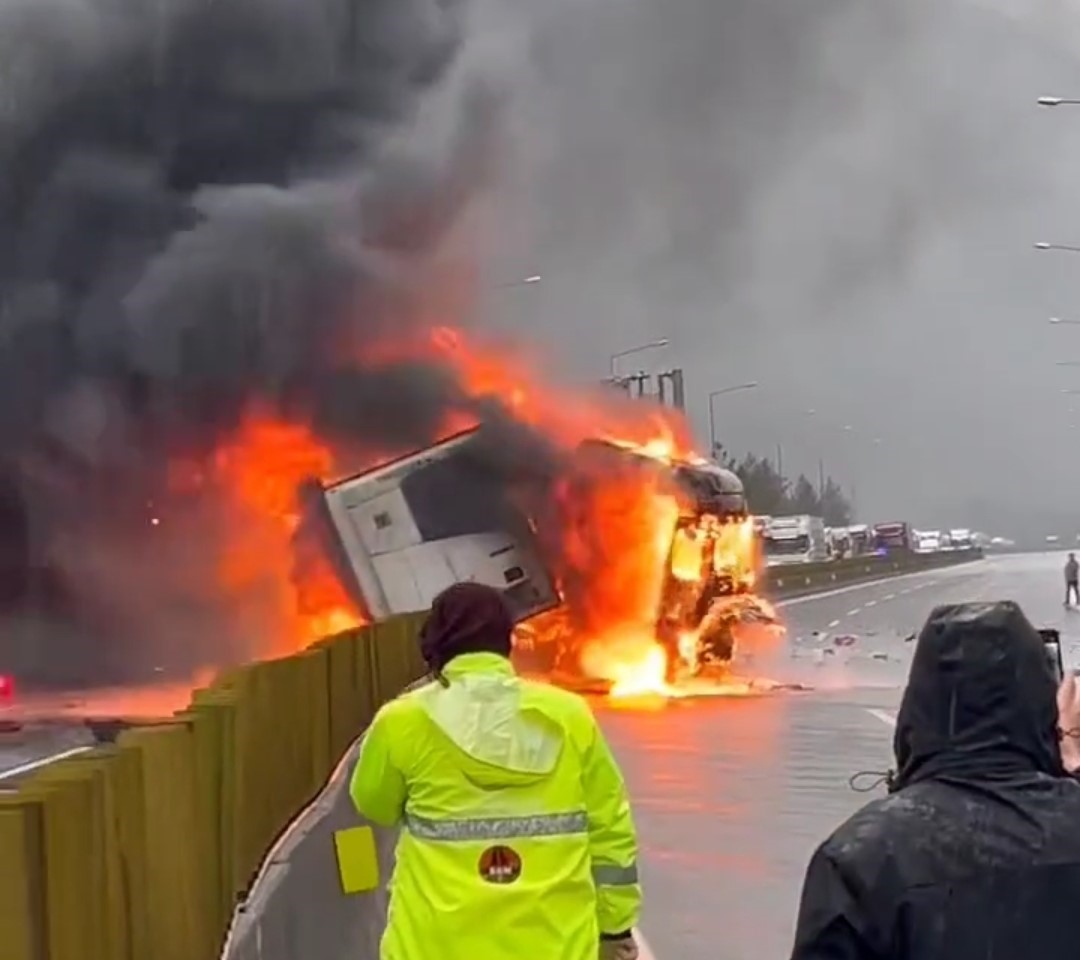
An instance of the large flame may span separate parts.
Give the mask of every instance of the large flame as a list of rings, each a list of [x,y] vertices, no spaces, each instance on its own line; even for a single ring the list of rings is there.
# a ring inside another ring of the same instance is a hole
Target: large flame
[[[171,485],[174,492],[194,488],[210,491],[222,501],[229,525],[225,537],[227,547],[216,556],[218,583],[230,597],[255,596],[258,603],[272,607],[275,635],[266,638],[260,649],[273,656],[295,652],[328,635],[362,624],[366,618],[347,594],[320,545],[297,537],[303,511],[302,492],[305,483],[315,478],[333,478],[338,467],[332,449],[303,424],[287,422],[261,410],[252,410],[228,441],[204,461],[179,460],[173,465]]]
[[[440,327],[409,338],[380,341],[353,352],[356,362],[370,369],[419,360],[437,364],[456,378],[467,404],[447,410],[437,440],[478,423],[478,401],[496,402],[514,419],[566,453],[570,468],[551,488],[551,514],[537,525],[565,601],[561,609],[534,619],[521,632],[536,644],[556,645],[579,673],[608,682],[614,696],[654,693],[678,695],[669,680],[672,657],[682,651],[690,656],[704,626],[670,627],[666,644],[658,636],[658,610],[687,616],[698,588],[711,572],[728,577],[743,594],[753,586],[755,539],[751,523],[722,523],[718,517],[695,515],[672,483],[671,462],[704,463],[692,450],[686,425],[678,412],[604,396],[603,392],[555,389],[522,357],[493,346],[476,345],[455,329]],[[254,409],[225,444],[203,463],[178,463],[176,477],[224,492],[233,514],[228,549],[220,558],[218,576],[225,592],[242,594],[261,584],[277,612],[278,630],[269,653],[290,652],[366,620],[333,571],[321,544],[298,540],[304,482],[357,472],[385,457],[345,458],[307,425]]]

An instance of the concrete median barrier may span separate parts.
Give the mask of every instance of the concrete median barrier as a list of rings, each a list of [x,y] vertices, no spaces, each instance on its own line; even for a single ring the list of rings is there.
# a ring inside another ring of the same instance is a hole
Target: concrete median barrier
[[[359,746],[351,747],[320,797],[291,824],[267,859],[246,900],[238,908],[222,954],[222,960],[375,960],[386,914],[387,898],[384,885],[369,893],[344,894],[335,853],[335,834],[359,824],[348,793],[348,781]],[[394,831],[374,830],[378,860],[384,878],[393,861]]]
[[[931,570],[975,561],[983,558],[982,550],[974,549],[921,554],[915,553],[860,557],[814,564],[791,564],[771,567],[766,570],[764,584],[766,593],[775,599],[783,599],[820,592],[841,586]]]

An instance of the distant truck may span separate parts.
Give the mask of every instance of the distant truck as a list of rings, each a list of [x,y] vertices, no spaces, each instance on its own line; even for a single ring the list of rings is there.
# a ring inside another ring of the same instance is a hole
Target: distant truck
[[[829,558],[829,550],[823,518],[809,515],[772,517],[764,534],[766,560],[769,566],[802,563],[822,562]]]
[[[948,535],[950,547],[955,550],[972,550],[975,546],[975,541],[974,536],[971,530],[962,528],[949,529]]]
[[[864,556],[873,552],[873,537],[871,527],[866,524],[848,525],[847,531],[850,548],[850,556]]]
[[[909,523],[900,521],[891,521],[875,524],[873,528],[873,552],[880,555],[912,552],[914,548],[912,529]]]
[[[482,431],[472,430],[389,464],[327,486],[317,485],[307,527],[319,531],[332,553],[338,575],[358,606],[373,620],[427,609],[436,594],[456,581],[479,581],[501,590],[519,623],[564,603],[532,520],[508,490],[508,484],[481,456]],[[656,613],[656,635],[669,650],[669,672],[695,674],[713,663],[726,663],[734,653],[734,624],[755,614],[745,609],[740,598],[750,599],[755,577],[752,525],[741,480],[732,472],[706,462],[665,462],[604,441],[588,440],[578,448],[580,472],[567,486],[570,500],[584,502],[596,477],[643,470],[677,495],[680,511],[667,552],[665,580]],[[695,648],[687,650],[683,637],[697,637]]]
[[[826,527],[826,534],[829,556],[833,559],[843,559],[849,556],[851,551],[850,537],[846,526]]]
[[[939,552],[942,548],[943,544],[941,532],[936,530],[929,531],[914,531],[914,548],[916,552],[923,553],[930,553]]]

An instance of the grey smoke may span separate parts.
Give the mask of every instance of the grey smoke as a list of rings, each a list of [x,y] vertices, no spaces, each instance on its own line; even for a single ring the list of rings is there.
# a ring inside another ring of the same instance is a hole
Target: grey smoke
[[[516,44],[518,95],[512,112],[516,160],[501,199],[493,275],[543,273],[545,281],[526,296],[492,295],[488,312],[504,326],[544,330],[584,375],[603,376],[609,352],[662,335],[673,345],[633,360],[649,369],[682,365],[698,437],[707,439],[707,392],[753,378],[763,386],[716,401],[720,438],[730,450],[772,454],[780,443],[786,469],[816,476],[818,460],[855,493],[862,519],[1013,530],[1033,503],[1076,514],[1077,438],[1057,389],[1074,384],[1052,362],[1080,355],[1068,328],[1050,329],[1046,316],[1075,314],[1077,259],[1033,253],[1032,240],[1080,237],[1076,181],[1080,112],[1036,108],[1036,96],[1080,92],[1080,17],[1075,4],[1043,0],[959,0],[867,3],[844,0],[570,0],[537,5],[518,0],[494,0],[500,42]]]
[[[461,0],[169,0],[154,4],[109,0],[5,0],[0,6],[0,439],[4,452],[6,574],[22,579],[48,617],[7,630],[2,659],[31,678],[46,673],[68,681],[249,656],[275,616],[253,583],[250,610],[233,620],[212,602],[222,523],[216,504],[161,503],[163,472],[171,455],[211,448],[251,402],[306,418],[331,435],[399,448],[428,440],[460,388],[443,370],[422,363],[362,376],[338,355],[342,348],[414,321],[411,306],[422,291],[427,263],[489,172],[497,97],[461,60],[464,9]],[[416,125],[428,100],[437,101],[438,123]],[[162,509],[167,517],[150,537],[149,514]]]

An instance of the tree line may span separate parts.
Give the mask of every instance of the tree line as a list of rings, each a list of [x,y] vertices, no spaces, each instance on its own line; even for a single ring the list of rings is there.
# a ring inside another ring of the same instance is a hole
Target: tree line
[[[793,481],[783,475],[770,458],[747,454],[739,461],[725,451],[717,450],[717,458],[722,466],[735,472],[743,482],[751,511],[755,514],[773,516],[797,514],[821,516],[828,526],[844,526],[853,523],[853,506],[840,485],[829,475],[821,485],[815,484],[803,473]]]

